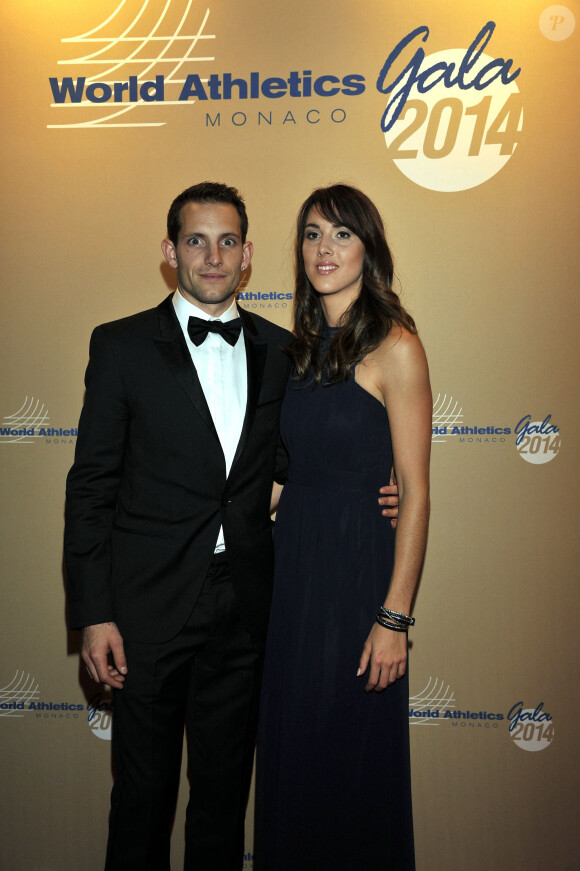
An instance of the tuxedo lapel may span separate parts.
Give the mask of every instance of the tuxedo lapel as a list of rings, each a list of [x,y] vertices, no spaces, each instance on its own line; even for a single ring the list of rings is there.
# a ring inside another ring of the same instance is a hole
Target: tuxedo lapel
[[[172,298],[170,294],[158,307],[160,335],[154,339],[155,344],[173,374],[177,379],[184,392],[204,422],[209,428],[219,443],[218,435],[196,370],[190,355],[180,326],[173,308]]]
[[[261,341],[253,320],[243,309],[239,308],[239,312],[242,319],[246,353],[247,377],[247,398],[246,411],[242,430],[232,465],[231,474],[246,445],[254,417],[262,382],[267,352],[267,345],[266,341]]]

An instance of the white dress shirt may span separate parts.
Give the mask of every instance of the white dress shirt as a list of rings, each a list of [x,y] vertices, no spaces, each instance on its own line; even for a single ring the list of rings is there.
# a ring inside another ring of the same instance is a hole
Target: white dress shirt
[[[172,301],[180,324],[218,435],[224,456],[227,477],[230,471],[241,434],[247,403],[247,375],[245,346],[242,330],[236,343],[233,347],[218,334],[209,332],[203,343],[197,347],[190,339],[188,333],[188,320],[191,315],[206,320],[218,320],[226,322],[239,317],[235,299],[229,309],[218,317],[212,317],[187,300],[176,290]],[[223,530],[221,527],[214,552],[225,550]]]

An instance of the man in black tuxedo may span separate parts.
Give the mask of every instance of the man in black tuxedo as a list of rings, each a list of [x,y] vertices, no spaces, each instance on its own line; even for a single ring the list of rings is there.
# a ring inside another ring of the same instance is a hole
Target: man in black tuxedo
[[[83,629],[82,656],[91,677],[114,688],[113,748],[117,771],[112,797],[106,871],[169,871],[170,833],[179,783],[184,723],[186,727],[191,785],[186,821],[186,871],[238,871],[242,868],[245,809],[251,778],[261,671],[273,572],[270,500],[273,480],[284,481],[286,458],[278,443],[279,411],[291,365],[283,350],[290,338],[288,331],[236,307],[235,292],[253,253],[244,203],[235,189],[207,181],[184,190],[171,204],[162,254],[177,273],[177,290],[154,309],[98,327],[93,334],[74,464],[67,479],[65,546],[70,627]],[[381,506],[393,505],[392,488],[382,488]],[[384,507],[383,513],[393,517],[397,508]]]
[[[237,308],[234,293],[254,251],[247,237],[247,211],[235,188],[204,182],[184,191],[171,205],[162,254],[177,273],[178,290],[154,309],[96,328],[93,334],[74,464],[68,476],[65,542],[70,626],[83,629],[82,656],[91,677],[115,688],[113,742],[117,773],[112,798],[106,869],[169,870],[169,839],[179,780],[184,721],[186,725],[191,788],[187,812],[185,868],[200,871],[231,871],[242,868],[244,816],[251,775],[262,659],[272,582],[273,558],[269,506],[273,480],[283,477],[286,459],[278,447],[278,419],[290,365],[283,351],[291,335],[273,323]]]

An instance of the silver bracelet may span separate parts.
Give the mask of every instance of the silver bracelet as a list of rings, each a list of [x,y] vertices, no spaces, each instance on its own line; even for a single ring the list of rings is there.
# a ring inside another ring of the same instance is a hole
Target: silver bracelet
[[[397,612],[389,609],[385,609],[383,606],[379,606],[379,613],[382,617],[407,626],[413,626],[415,623],[415,618],[410,617],[400,612]]]
[[[379,613],[378,613],[376,617],[376,622],[383,627],[391,630],[397,632],[407,632],[408,627],[404,624],[394,622],[384,617]]]

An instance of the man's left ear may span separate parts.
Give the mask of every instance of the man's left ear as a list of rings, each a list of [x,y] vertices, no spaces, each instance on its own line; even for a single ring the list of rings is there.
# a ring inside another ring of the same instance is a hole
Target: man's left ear
[[[243,250],[242,269],[245,270],[250,263],[253,255],[253,242],[247,241],[243,246]]]

